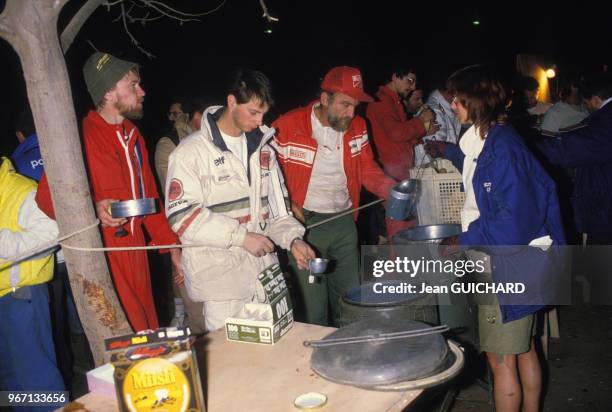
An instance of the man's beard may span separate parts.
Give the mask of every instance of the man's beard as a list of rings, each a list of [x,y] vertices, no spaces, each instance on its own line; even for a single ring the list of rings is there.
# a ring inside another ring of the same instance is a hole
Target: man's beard
[[[143,116],[143,107],[141,102],[139,108],[138,106],[130,107],[126,106],[119,102],[115,102],[115,108],[119,111],[120,115],[128,119],[135,120],[141,119]]]
[[[331,115],[328,115],[328,121],[333,130],[340,132],[342,132],[346,131],[349,127],[352,120],[352,118],[350,117],[339,117]]]

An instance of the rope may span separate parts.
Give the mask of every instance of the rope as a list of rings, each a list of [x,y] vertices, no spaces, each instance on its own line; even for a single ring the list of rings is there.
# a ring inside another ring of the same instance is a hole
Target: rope
[[[100,224],[100,220],[96,219],[95,223],[89,225],[76,231],[45,243],[16,256],[12,256],[6,259],[0,267],[3,269],[28,259],[32,257],[60,246],[65,249],[88,252],[104,252],[127,251],[157,250],[164,249],[206,247],[206,244],[180,244],[147,246],[117,247],[82,247],[65,244],[64,241],[96,227]],[[359,210],[366,208],[384,201],[384,199],[379,199],[360,207],[351,209],[329,218],[306,227],[306,229],[311,229],[329,222]]]

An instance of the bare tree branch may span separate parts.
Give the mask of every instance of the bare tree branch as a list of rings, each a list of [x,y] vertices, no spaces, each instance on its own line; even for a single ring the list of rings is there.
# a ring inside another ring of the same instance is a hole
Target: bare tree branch
[[[127,33],[135,47],[136,47],[144,54],[150,59],[154,58],[155,56],[151,53],[144,49],[136,39],[131,33],[128,28],[126,15],[125,8],[123,3],[121,3],[121,5],[122,19],[125,32]]]
[[[201,17],[216,12],[225,4],[227,0],[221,0],[220,4],[214,8],[206,12],[200,13],[187,13],[173,8],[169,6],[162,1],[156,0],[88,0],[70,21],[61,34],[61,41],[62,49],[65,54],[72,44],[83,25],[95,10],[97,8],[103,4],[109,11],[112,6],[120,5],[121,9],[120,14],[113,22],[121,22],[126,33],[134,45],[149,58],[153,58],[155,56],[144,49],[129,29],[129,24],[135,23],[139,23],[143,24],[163,18],[168,17],[181,23],[193,21],[200,21],[192,17]],[[142,9],[146,10],[144,15],[136,9]],[[150,9],[156,11],[155,15],[151,15]],[[69,0],[54,0],[57,2],[64,2]],[[126,3],[130,5],[126,10]]]
[[[175,14],[179,16],[192,17],[199,17],[214,13],[222,7],[226,2],[226,0],[222,0],[218,6],[213,9],[206,12],[194,14],[190,13],[186,13],[172,8],[166,4],[160,1],[154,0],[139,0],[144,4],[157,10],[161,12],[156,6],[163,8],[169,12]],[[176,19],[176,16],[172,16],[165,13],[168,17],[172,17]]]
[[[63,31],[60,37],[61,45],[64,55],[72,44],[76,36],[84,24],[94,11],[97,8],[105,1],[103,0],[88,0],[78,11],[73,17]]]
[[[260,0],[260,4],[263,10],[263,16],[261,16],[265,18],[269,21],[267,22],[275,22],[279,21],[279,19],[275,17],[272,17],[269,13],[266,5],[264,1],[265,0]]]

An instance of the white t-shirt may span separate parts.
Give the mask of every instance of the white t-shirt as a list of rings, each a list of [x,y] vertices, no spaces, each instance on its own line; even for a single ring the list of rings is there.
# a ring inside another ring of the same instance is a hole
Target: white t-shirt
[[[485,140],[481,138],[475,125],[472,125],[464,134],[459,143],[461,149],[465,156],[464,158],[462,178],[465,192],[465,200],[461,212],[461,217],[462,231],[467,231],[470,223],[477,219],[480,215],[475,198],[475,193],[472,182],[477,163],[477,159],[484,146]]]
[[[315,104],[311,113],[312,135],[317,142],[318,146],[304,204],[305,209],[321,213],[335,213],[350,209],[352,204],[349,196],[347,182],[343,162],[343,132],[336,131],[330,127],[323,126],[315,114]]]
[[[242,163],[246,171],[247,170],[248,154],[246,136],[243,132],[239,137],[230,136],[219,130],[222,137],[225,143],[228,148]]]

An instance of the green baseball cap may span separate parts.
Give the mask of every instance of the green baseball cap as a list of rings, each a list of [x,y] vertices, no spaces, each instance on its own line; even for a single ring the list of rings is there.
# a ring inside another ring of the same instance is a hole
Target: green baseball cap
[[[83,73],[88,91],[94,103],[97,104],[101,101],[106,92],[113,88],[119,80],[120,80],[132,69],[138,69],[139,65],[136,63],[122,60],[108,53],[101,52],[97,52],[88,58],[83,68]]]

